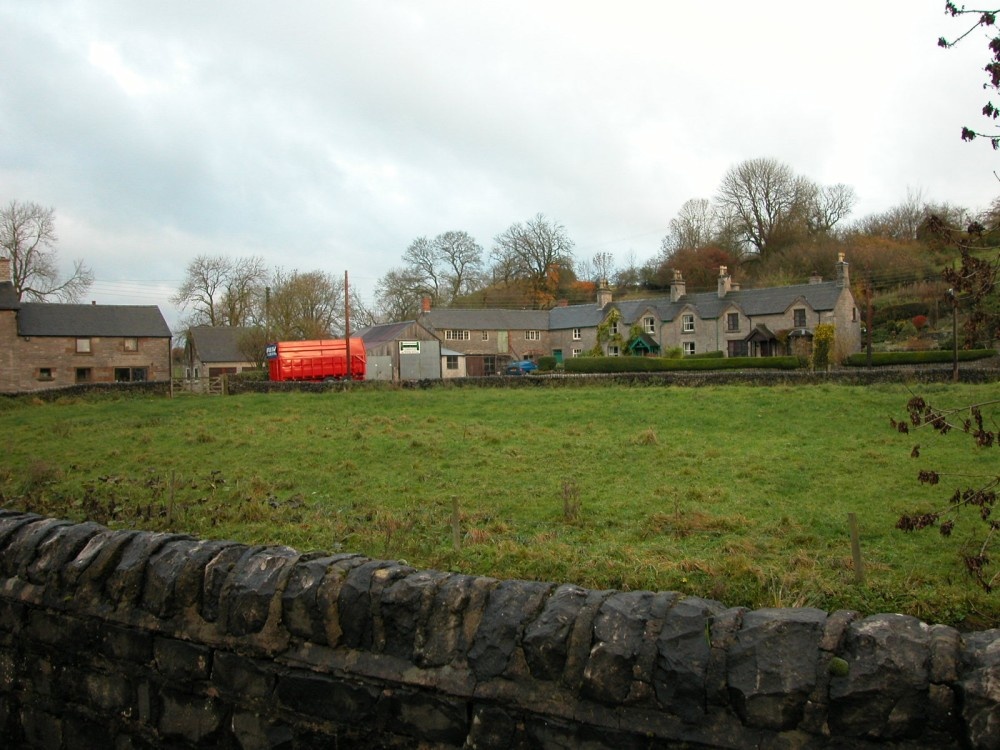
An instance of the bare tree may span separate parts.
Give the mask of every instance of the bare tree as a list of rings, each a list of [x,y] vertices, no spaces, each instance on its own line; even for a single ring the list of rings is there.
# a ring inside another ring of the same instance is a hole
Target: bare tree
[[[554,286],[552,277],[565,268],[572,268],[572,251],[574,244],[561,224],[548,219],[540,213],[525,223],[516,223],[494,238],[494,246],[491,256],[495,268],[503,268],[505,275],[527,282],[535,298],[536,304],[544,304],[551,298]]]
[[[265,283],[268,272],[261,257],[254,257],[237,258],[232,261],[229,275],[225,281],[222,302],[224,318],[228,326],[247,326],[255,317],[259,317],[260,292]]]
[[[434,243],[425,237],[417,237],[403,253],[402,259],[409,278],[413,280],[417,280],[423,294],[430,297],[436,302],[441,299],[441,271],[439,267],[438,255]]]
[[[189,263],[184,282],[170,301],[182,309],[190,309],[187,321],[188,325],[241,326],[251,322],[254,317],[255,307],[261,299],[267,272],[260,257],[253,257],[233,259],[222,256],[211,256],[199,255]]]
[[[445,270],[442,276],[447,286],[449,302],[458,296],[474,291],[482,281],[483,258],[483,248],[465,231],[449,231],[437,236],[434,241],[438,261]]]
[[[276,270],[270,282],[271,291],[268,314],[268,328],[270,336],[279,340],[299,340],[320,339],[342,334],[344,330],[344,295],[343,280],[321,271],[301,272],[295,270],[288,272]]]
[[[32,301],[44,301],[55,299],[64,302],[78,301],[90,286],[93,280],[92,271],[80,260],[75,261],[72,273],[63,279],[60,275],[57,264],[57,254],[54,247],[57,240],[54,224],[54,210],[31,202],[12,201],[0,210],[0,246],[10,261],[12,282],[19,299],[27,298]]]
[[[849,215],[857,201],[857,197],[853,187],[840,183],[835,185],[827,186],[809,185],[806,190],[808,205],[807,222],[810,235],[826,234],[832,231],[836,225]]]
[[[808,183],[795,176],[790,167],[775,160],[761,158],[745,161],[731,168],[724,177],[715,200],[723,211],[733,216],[745,243],[756,253],[762,256],[773,250],[779,239],[788,240],[795,222],[805,218],[803,214]]]
[[[449,231],[430,239],[423,237],[417,237],[403,253],[403,267],[392,270],[380,281],[378,295],[380,308],[401,312],[409,309],[422,297],[429,297],[435,305],[448,304],[456,297],[474,291],[482,281],[483,249],[466,231]],[[402,294],[405,298],[399,306],[385,295]]]
[[[617,288],[622,289],[636,288],[641,285],[642,277],[642,270],[638,263],[634,249],[630,249],[625,256],[623,265],[618,268],[614,275],[613,283]]]
[[[908,189],[906,199],[899,204],[883,212],[864,217],[853,225],[849,231],[874,237],[880,236],[902,241],[908,241],[916,239],[919,228],[925,217],[927,206],[920,190]]]
[[[411,273],[405,268],[391,269],[377,281],[375,292],[375,302],[378,318],[389,322],[415,319],[420,310],[422,298],[427,295],[421,279]]]
[[[593,271],[595,275],[591,280],[598,283],[612,279],[616,273],[614,255],[609,251],[595,253],[592,258]],[[578,276],[582,279],[584,276],[582,273]]]
[[[661,251],[665,254],[680,250],[701,248],[717,242],[718,219],[716,208],[708,199],[690,199],[681,206],[676,217],[670,220],[669,233],[661,241]]]

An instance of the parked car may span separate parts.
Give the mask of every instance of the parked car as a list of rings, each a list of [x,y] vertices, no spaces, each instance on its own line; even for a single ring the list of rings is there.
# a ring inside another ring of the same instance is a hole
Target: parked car
[[[530,360],[522,360],[518,361],[514,361],[506,365],[504,369],[504,374],[507,375],[518,376],[525,375],[537,370],[538,368],[537,364]]]

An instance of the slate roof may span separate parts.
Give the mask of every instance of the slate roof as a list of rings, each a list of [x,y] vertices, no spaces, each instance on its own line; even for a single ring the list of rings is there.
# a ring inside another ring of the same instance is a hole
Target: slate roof
[[[158,307],[154,306],[131,306],[21,302],[17,317],[18,334],[22,336],[123,337],[170,338],[172,334]]]
[[[594,304],[584,304],[562,307],[556,307],[549,311],[549,330],[563,330],[577,328],[593,328],[602,322],[605,316],[604,309]]]
[[[188,331],[189,341],[193,346],[199,360],[204,363],[219,362],[247,362],[247,356],[240,351],[239,342],[241,337],[251,329],[246,327],[224,326],[194,326]]]
[[[805,301],[815,312],[833,310],[843,289],[836,281],[818,283],[731,291],[721,299],[715,291],[684,295],[673,303],[668,296],[659,298],[613,302],[610,306],[619,309],[624,325],[633,324],[647,310],[654,310],[663,321],[669,322],[676,319],[687,308],[692,308],[702,320],[718,319],[728,308],[734,306],[750,317],[782,314],[799,301]],[[604,311],[600,311],[599,321],[605,317]]]
[[[477,309],[438,309],[423,314],[420,320],[439,330],[453,329],[490,330],[546,330],[549,325],[549,312],[542,310]]]
[[[421,315],[420,320],[439,330],[451,329],[474,330],[558,330],[596,328],[605,318],[611,308],[619,310],[623,324],[632,325],[650,310],[664,322],[674,321],[687,308],[693,308],[701,320],[717,319],[728,309],[734,306],[750,317],[782,314],[795,304],[803,301],[817,312],[833,310],[843,289],[837,280],[827,282],[731,291],[721,299],[715,291],[684,295],[674,303],[669,296],[643,299],[615,301],[602,308],[593,303],[551,308],[547,311],[496,309],[436,309]]]

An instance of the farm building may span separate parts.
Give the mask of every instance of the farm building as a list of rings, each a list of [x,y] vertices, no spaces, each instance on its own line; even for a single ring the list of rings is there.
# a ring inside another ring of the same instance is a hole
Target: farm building
[[[253,328],[230,326],[194,326],[189,329],[185,346],[185,377],[194,379],[218,377],[222,375],[235,374],[247,369],[259,368],[263,359],[263,351],[256,362],[252,361],[244,350],[243,340]]]
[[[442,357],[441,342],[425,327],[414,320],[367,327],[352,334],[364,340],[367,357],[366,379],[388,381],[438,379],[442,377]]]
[[[19,393],[91,383],[151,381],[167,381],[170,376],[171,332],[158,307],[20,302],[11,280],[9,259],[0,257],[0,393]]]

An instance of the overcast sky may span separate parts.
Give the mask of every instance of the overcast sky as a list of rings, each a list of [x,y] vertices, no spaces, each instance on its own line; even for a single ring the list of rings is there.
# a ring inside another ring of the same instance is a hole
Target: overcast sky
[[[270,267],[348,274],[365,298],[415,237],[466,230],[488,251],[495,234],[540,212],[565,226],[581,260],[608,250],[623,264],[631,252],[640,264],[655,255],[672,219],[687,199],[712,197],[728,167],[750,158],[775,158],[820,184],[847,183],[858,193],[854,219],[897,205],[914,189],[926,200],[982,209],[1000,193],[994,172],[1000,159],[986,142],[962,143],[962,125],[984,128],[986,37],[979,32],[951,52],[936,47],[937,37],[958,35],[961,23],[944,15],[944,0],[715,0],[709,4],[674,0],[556,1],[196,0],[6,0],[0,8],[0,202],[31,201],[55,208],[61,260],[85,259],[97,279],[87,297],[106,304],[159,304],[171,325],[179,317],[168,301],[196,254],[261,255]]]

